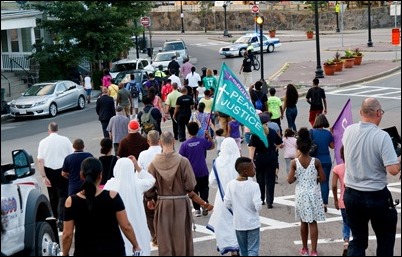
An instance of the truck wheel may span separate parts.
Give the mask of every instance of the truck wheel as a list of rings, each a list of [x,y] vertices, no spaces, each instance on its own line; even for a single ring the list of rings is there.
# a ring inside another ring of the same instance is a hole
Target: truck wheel
[[[36,225],[36,235],[34,247],[35,256],[54,256],[60,252],[60,248],[55,239],[55,236],[53,231],[49,223],[45,222],[38,222]]]

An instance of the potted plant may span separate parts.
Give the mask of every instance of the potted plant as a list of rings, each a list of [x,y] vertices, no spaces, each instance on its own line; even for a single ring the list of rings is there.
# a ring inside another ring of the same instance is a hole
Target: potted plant
[[[269,31],[269,36],[272,38],[276,36],[276,28],[270,28]]]
[[[351,50],[347,49],[348,50],[345,50],[344,54],[345,55],[340,58],[344,60],[344,68],[352,68],[354,64],[354,59],[353,52]]]
[[[325,75],[334,75],[335,71],[335,64],[333,60],[334,59],[328,59],[325,63],[324,61],[323,67],[324,65],[324,71]]]
[[[355,59],[354,60],[354,65],[360,65],[362,60],[363,55],[360,50],[359,48],[355,48],[352,53]]]
[[[334,56],[334,59],[333,60],[335,64],[335,71],[338,72],[343,70],[343,59],[342,61],[341,56],[339,52],[337,51]]]
[[[308,39],[312,39],[314,35],[314,33],[313,29],[309,28],[306,32],[306,34]]]

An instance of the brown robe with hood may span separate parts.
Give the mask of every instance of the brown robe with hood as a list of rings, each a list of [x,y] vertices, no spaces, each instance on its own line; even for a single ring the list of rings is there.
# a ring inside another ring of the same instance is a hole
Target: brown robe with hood
[[[196,184],[196,181],[192,167],[188,159],[175,152],[166,154],[162,153],[155,156],[148,169],[149,173],[153,175],[156,179],[155,186],[146,193],[146,198],[151,199],[155,194],[159,195],[156,204],[154,222],[158,245],[158,250],[159,256],[193,256],[194,252],[192,230],[192,221],[191,202],[186,193],[193,191]]]

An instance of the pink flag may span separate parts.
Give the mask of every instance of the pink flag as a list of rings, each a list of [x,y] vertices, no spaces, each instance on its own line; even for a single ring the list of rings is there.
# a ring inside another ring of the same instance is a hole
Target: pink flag
[[[345,128],[353,123],[352,117],[351,102],[349,98],[333,126],[334,146],[334,148],[336,163],[339,164],[343,163],[343,159],[342,161],[340,154],[340,149],[342,145],[342,139]]]

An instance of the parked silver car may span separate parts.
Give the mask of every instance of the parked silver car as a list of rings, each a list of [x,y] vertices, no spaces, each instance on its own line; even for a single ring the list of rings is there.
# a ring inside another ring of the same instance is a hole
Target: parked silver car
[[[10,115],[15,118],[23,117],[48,115],[52,117],[56,116],[59,111],[74,108],[81,109],[85,108],[85,90],[82,86],[68,80],[62,80],[58,81],[54,81],[38,83],[33,85],[24,93],[18,98],[11,101],[10,104]]]

